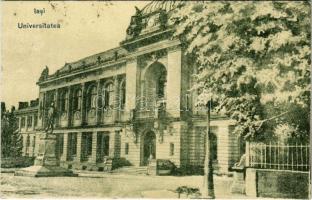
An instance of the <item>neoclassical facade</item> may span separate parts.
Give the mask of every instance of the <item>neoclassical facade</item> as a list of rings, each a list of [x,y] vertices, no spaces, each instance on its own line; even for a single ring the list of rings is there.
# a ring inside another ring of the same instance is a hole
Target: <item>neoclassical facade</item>
[[[168,19],[171,12],[178,3],[171,1],[158,2],[154,1],[132,16],[125,40],[120,42],[120,46],[98,54],[87,57],[72,63],[67,63],[53,74],[49,74],[48,68],[44,69],[38,82],[39,90],[39,96],[38,105],[32,108],[22,108],[17,111],[25,143],[24,155],[36,156],[36,135],[43,131],[47,121],[47,111],[52,104],[56,109],[56,115],[54,132],[57,136],[57,156],[60,160],[62,166],[70,168],[99,170],[108,158],[125,158],[137,167],[147,165],[149,159],[164,159],[169,160],[179,167],[196,166],[203,166],[204,158],[204,137],[206,129],[206,111],[198,109],[194,104],[198,92],[190,90],[195,81],[193,75],[196,71],[193,61],[185,55],[179,39],[172,39],[173,27]],[[227,172],[232,165],[239,160],[240,154],[239,138],[232,133],[233,123],[224,116],[212,115],[212,122],[213,142],[212,149],[216,168],[223,172]],[[28,116],[36,117],[36,123],[31,126],[32,132],[24,131],[22,125]],[[33,153],[29,154],[30,143],[27,138],[34,142]]]

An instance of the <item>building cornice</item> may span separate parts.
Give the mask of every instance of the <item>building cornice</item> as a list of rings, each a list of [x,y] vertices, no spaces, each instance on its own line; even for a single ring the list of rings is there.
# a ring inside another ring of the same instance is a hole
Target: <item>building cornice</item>
[[[106,69],[110,67],[116,67],[125,64],[129,62],[133,62],[134,59],[135,61],[137,57],[151,52],[158,51],[164,49],[170,48],[171,49],[175,49],[182,43],[178,40],[165,40],[160,42],[146,46],[138,48],[137,51],[133,52],[122,58],[122,60],[109,63],[96,67],[94,67],[71,73],[64,76],[48,80],[38,83],[39,87],[43,87],[43,85],[47,85],[47,84],[56,82],[67,78],[71,78],[77,76],[82,75],[86,73],[94,72],[102,69]],[[66,86],[74,85],[76,83],[70,83],[68,84],[63,84],[60,87],[56,86],[53,87],[54,89]],[[41,88],[40,90],[43,91],[49,90],[52,88],[46,89]]]
[[[38,110],[38,106],[34,107],[31,107],[18,110],[16,110],[13,112],[17,115],[24,114],[32,113],[33,112],[37,112]]]

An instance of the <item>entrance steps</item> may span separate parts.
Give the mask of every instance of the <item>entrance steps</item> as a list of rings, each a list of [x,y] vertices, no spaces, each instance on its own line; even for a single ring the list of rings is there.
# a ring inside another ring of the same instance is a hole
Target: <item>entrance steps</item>
[[[137,175],[146,175],[147,173],[147,166],[128,166],[126,167],[122,167],[114,170],[110,173],[118,174],[122,174]]]

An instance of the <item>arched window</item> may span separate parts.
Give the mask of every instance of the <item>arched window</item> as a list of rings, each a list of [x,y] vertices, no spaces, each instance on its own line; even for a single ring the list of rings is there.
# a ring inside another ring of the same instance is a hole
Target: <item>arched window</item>
[[[67,111],[67,100],[68,102],[67,96],[67,92],[65,89],[62,93],[61,91],[60,98],[60,112],[63,113]]]
[[[113,102],[114,102],[113,98],[114,98],[113,92],[114,92],[113,88],[113,84],[111,83],[109,83],[105,85],[104,92],[104,107],[105,109],[109,109],[113,107]]]
[[[96,108],[96,100],[97,94],[96,87],[93,85],[92,87],[91,85],[88,91],[87,99],[87,103],[86,107],[88,111],[89,110],[95,108]]]
[[[76,111],[80,110],[81,108],[81,95],[82,97],[81,89],[76,89],[78,90],[75,90],[73,97],[73,110]]]
[[[126,85],[125,81],[123,81],[120,86],[120,95],[119,93],[120,99],[120,109],[124,109],[125,108],[126,96]]]

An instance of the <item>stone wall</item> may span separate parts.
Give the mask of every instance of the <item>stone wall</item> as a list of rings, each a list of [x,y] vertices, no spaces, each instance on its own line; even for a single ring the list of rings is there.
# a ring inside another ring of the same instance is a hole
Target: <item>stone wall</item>
[[[259,197],[282,198],[296,198],[305,199],[309,197],[309,172],[298,172],[279,170],[273,170],[255,169],[247,168],[246,173],[246,195],[250,197]]]
[[[131,129],[130,131],[130,127],[127,127],[125,130],[124,128],[120,135],[121,137],[120,153],[120,157],[124,158],[129,161],[130,161],[131,164],[135,166],[140,166],[140,137],[137,138],[137,141],[135,141],[135,135]],[[126,144],[128,144],[128,154],[126,154]]]
[[[233,133],[231,123],[229,120],[219,120],[217,121],[211,121],[211,132],[216,136],[217,142],[217,160],[215,163],[215,168],[221,173],[228,173],[230,167],[232,167],[235,163],[239,161],[239,152],[238,150],[239,146],[237,138]],[[196,122],[189,130],[188,135],[188,144],[189,146],[188,151],[189,165],[194,166],[204,166],[205,146],[204,140],[206,129],[206,124],[205,120],[200,122]]]

